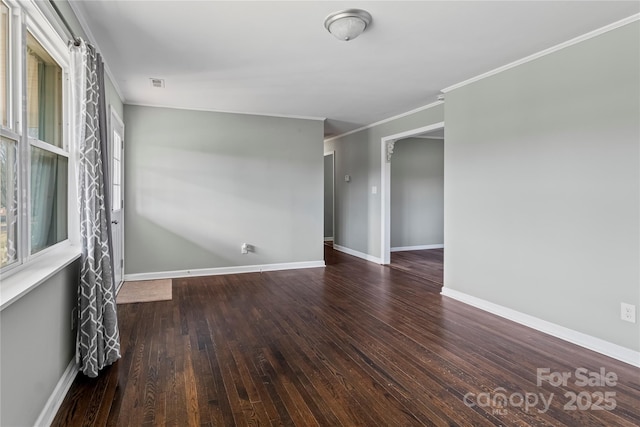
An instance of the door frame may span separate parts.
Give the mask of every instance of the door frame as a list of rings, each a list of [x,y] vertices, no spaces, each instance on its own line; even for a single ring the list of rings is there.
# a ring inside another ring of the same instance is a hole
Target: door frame
[[[333,173],[332,182],[332,232],[333,236],[331,242],[335,242],[336,238],[335,217],[335,210],[336,212],[335,205],[336,197],[335,193],[336,185],[335,180],[336,174],[335,167],[336,163],[335,156],[336,150],[331,150],[333,151],[328,151],[324,153],[324,157],[331,155],[332,157],[332,175]],[[325,237],[325,241],[327,241]]]
[[[388,154],[392,155],[394,143],[398,140],[420,135],[426,132],[442,129],[445,127],[445,121],[387,136],[381,138],[381,167],[380,171],[381,181],[381,237],[380,241],[381,245],[380,257],[381,265],[390,264],[391,216],[390,212],[391,190],[391,163],[388,159]]]
[[[121,195],[120,235],[120,252],[122,256],[122,280],[115,284],[116,288],[116,294],[124,281],[125,262],[124,241],[124,213],[125,207],[124,203],[125,195],[124,177],[125,173],[124,168],[125,163],[124,154],[125,132],[125,124],[111,104],[109,107],[108,122],[108,127],[109,131],[108,136],[110,168],[112,167],[111,160],[113,157],[113,135],[116,127],[122,130],[121,135],[121,140],[122,140],[120,149],[121,173],[120,179]],[[110,187],[109,195],[114,190]],[[115,267],[115,262],[121,262],[117,260],[113,260]],[[108,182],[111,187],[113,182]],[[109,175],[111,178],[111,173]]]

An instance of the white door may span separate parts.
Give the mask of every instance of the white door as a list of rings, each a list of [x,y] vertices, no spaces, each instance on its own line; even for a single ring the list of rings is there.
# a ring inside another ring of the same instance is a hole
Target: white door
[[[113,255],[114,271],[114,280],[117,290],[123,281],[124,269],[124,226],[123,222],[124,216],[123,176],[124,152],[124,124],[115,111],[111,110],[110,119],[110,148],[111,168],[110,172],[111,182],[111,207]]]

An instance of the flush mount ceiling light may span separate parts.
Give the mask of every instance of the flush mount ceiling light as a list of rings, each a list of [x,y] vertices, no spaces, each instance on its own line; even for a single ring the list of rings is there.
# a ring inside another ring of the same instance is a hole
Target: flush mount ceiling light
[[[368,12],[358,9],[348,9],[332,13],[325,19],[324,24],[325,28],[338,39],[344,41],[348,41],[356,38],[364,31],[371,22],[372,18]]]

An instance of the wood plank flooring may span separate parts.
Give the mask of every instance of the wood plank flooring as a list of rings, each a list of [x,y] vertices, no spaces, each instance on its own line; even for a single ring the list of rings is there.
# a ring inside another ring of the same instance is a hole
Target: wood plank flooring
[[[437,283],[442,285],[443,275],[443,249],[432,249],[428,250],[391,252],[391,263],[389,267],[409,273]]]
[[[78,376],[58,413],[53,426],[105,425],[110,426],[243,426],[247,425],[276,426],[494,426],[636,426],[640,424],[640,370],[441,296],[439,281],[363,261],[325,247],[327,268],[182,279],[173,280],[173,300],[118,306],[123,358],[96,379]],[[589,372],[613,372],[618,376],[615,386],[576,386],[575,369],[583,367]],[[537,384],[537,368],[573,375],[565,385]],[[578,397],[575,411],[568,407],[573,392]],[[616,408],[598,410],[587,403]],[[428,272],[433,278],[442,273]]]

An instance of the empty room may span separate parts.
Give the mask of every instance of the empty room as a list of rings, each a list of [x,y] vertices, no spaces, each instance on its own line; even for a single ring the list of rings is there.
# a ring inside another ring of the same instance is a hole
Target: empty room
[[[0,426],[10,426],[534,426],[640,426],[640,199],[640,2],[632,1],[356,1],[0,0]]]

